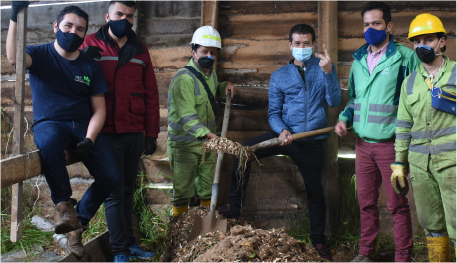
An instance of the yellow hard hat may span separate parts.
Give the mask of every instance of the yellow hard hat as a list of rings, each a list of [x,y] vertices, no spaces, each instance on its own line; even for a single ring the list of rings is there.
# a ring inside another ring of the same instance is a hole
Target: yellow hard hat
[[[446,32],[442,23],[440,19],[437,17],[433,15],[428,13],[424,13],[419,15],[411,22],[408,35],[408,39],[410,39],[416,36],[421,35],[434,33],[438,33],[442,32],[442,33],[446,34]]]

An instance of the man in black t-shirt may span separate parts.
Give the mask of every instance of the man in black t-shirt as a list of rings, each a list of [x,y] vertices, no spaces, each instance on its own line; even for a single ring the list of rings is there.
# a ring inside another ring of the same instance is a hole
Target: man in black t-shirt
[[[69,249],[77,256],[83,256],[85,252],[82,243],[81,236],[98,209],[116,186],[119,180],[119,172],[109,144],[100,132],[103,126],[106,114],[104,93],[108,91],[103,72],[99,64],[86,54],[80,52],[78,48],[83,42],[88,26],[88,14],[76,6],[69,6],[61,11],[54,25],[54,32],[57,38],[54,42],[37,46],[27,46],[25,67],[29,70],[29,76],[33,99],[34,123],[32,127],[34,134],[34,140],[43,158],[43,168],[46,179],[51,191],[51,197],[61,217],[55,226],[55,233],[60,234],[67,233]],[[72,197],[72,191],[67,170],[64,151],[67,146],[75,148],[77,153],[95,180],[78,203]],[[7,56],[10,63],[16,65],[16,45],[17,13],[22,8],[28,6],[28,1],[12,1],[12,10],[6,45]]]

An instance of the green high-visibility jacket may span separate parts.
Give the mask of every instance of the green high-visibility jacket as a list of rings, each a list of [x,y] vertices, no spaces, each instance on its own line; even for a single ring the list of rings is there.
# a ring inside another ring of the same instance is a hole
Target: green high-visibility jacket
[[[211,132],[216,132],[215,115],[213,111],[206,91],[202,83],[188,69],[182,68],[175,75],[170,85],[168,95],[168,141],[172,141],[178,144],[185,144],[191,146],[198,146],[208,139],[206,135]],[[220,97],[225,99],[225,82],[222,83],[218,82],[217,76],[212,69],[209,78],[194,62],[192,58],[186,66],[191,66],[201,73],[209,87],[215,98]]]
[[[396,157],[397,162],[409,163],[425,171],[429,168],[437,171],[450,166],[456,165],[456,116],[446,112],[434,109],[431,105],[432,99],[429,87],[424,78],[429,76],[422,63],[421,63],[417,69],[409,76],[404,80],[401,90],[400,102],[398,112],[398,121],[396,127],[396,139],[395,143]],[[450,60],[444,55],[445,63],[434,81],[433,86],[441,89],[445,91],[456,92],[456,62]],[[432,162],[435,167],[428,167],[429,162],[428,158],[432,158]]]
[[[400,94],[401,85],[404,79],[415,70],[420,62],[414,51],[400,44],[393,41],[393,37],[391,37],[387,50],[373,71],[370,75],[367,63],[367,58],[368,54],[367,50],[369,43],[363,46],[352,55],[354,59],[350,71],[348,86],[348,102],[343,112],[339,115],[339,119],[345,122],[348,127],[353,125],[353,130],[359,137],[368,142],[374,143],[393,139],[395,134],[396,118]]]

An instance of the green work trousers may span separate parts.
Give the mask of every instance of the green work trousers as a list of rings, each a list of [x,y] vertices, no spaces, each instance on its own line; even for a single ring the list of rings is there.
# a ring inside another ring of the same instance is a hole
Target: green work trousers
[[[456,166],[451,166],[437,171],[433,170],[433,163],[432,158],[429,158],[428,171],[425,171],[411,164],[410,165],[410,173],[411,183],[414,195],[417,213],[421,225],[425,230],[427,236],[437,236],[448,235],[454,243],[456,239]]]
[[[167,149],[171,167],[174,172],[172,204],[176,207],[181,207],[187,205],[196,192],[199,199],[204,200],[211,199],[213,179],[215,168],[215,155],[211,153],[206,153],[205,156],[204,163],[201,164],[203,156],[203,150],[194,144],[190,145],[186,145],[182,143],[177,143],[173,141],[168,141],[167,145]]]

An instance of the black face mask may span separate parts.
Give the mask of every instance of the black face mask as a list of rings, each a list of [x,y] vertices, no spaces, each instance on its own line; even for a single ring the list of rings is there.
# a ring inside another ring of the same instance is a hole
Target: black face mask
[[[423,45],[418,46],[415,51],[419,59],[424,63],[429,64],[433,62],[435,60],[436,56],[440,55],[443,53],[437,54],[436,54],[435,50],[439,47],[441,39],[435,49],[430,48],[429,46]]]
[[[213,67],[215,61],[214,57],[213,57],[210,55],[198,58],[195,52],[194,53],[195,55],[198,59],[198,65],[204,69],[208,69]]]
[[[83,43],[84,42],[84,38],[82,38],[76,34],[74,33],[64,33],[59,29],[57,33],[56,34],[57,41],[60,47],[63,49],[68,52],[73,52],[77,50]]]
[[[108,23],[112,33],[118,38],[122,38],[126,36],[133,26],[127,19],[122,19],[116,21],[110,20]]]

